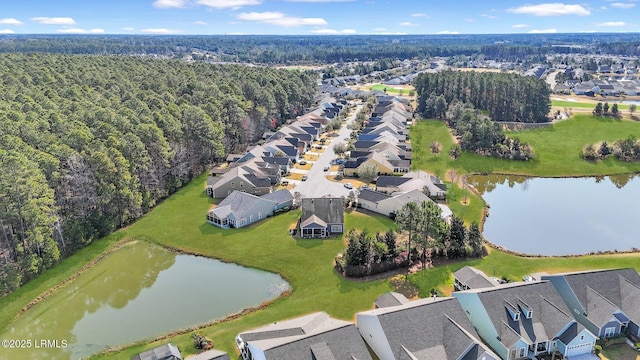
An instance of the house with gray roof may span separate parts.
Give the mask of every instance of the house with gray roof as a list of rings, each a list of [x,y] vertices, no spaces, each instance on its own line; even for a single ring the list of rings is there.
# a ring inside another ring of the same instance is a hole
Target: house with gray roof
[[[640,274],[631,268],[623,269],[600,270],[550,275],[543,275],[541,279],[550,281],[554,286],[572,312],[577,321],[599,337],[610,337],[622,334],[631,334],[640,337]]]
[[[374,303],[375,309],[401,305],[408,303],[409,301],[404,295],[396,292],[386,292],[377,298]]]
[[[343,209],[344,203],[341,198],[304,198],[301,202],[302,215],[298,221],[296,228],[298,236],[305,238],[324,238],[343,233],[344,231],[344,216]]]
[[[318,312],[297,318],[275,323],[256,329],[241,333],[236,338],[236,344],[244,360],[373,360],[365,344],[353,323],[331,318],[324,312]]]
[[[459,291],[482,288],[494,287],[500,284],[497,280],[487,277],[483,272],[470,266],[466,266],[453,273],[454,279],[454,290]]]
[[[130,360],[182,360],[182,357],[178,348],[173,345],[168,343],[132,356]]]
[[[394,360],[398,359],[415,360],[498,360],[499,357],[483,344],[463,309],[455,298],[426,298],[394,306],[383,307],[373,310],[357,313],[357,326],[362,337],[380,360]]]
[[[395,193],[391,195],[367,189],[361,189],[357,197],[358,207],[372,211],[385,216],[393,217],[402,207],[408,203],[413,202],[420,204],[426,201],[432,202],[434,200],[431,199],[420,190],[416,189],[404,192]],[[446,205],[438,204],[441,210],[441,215],[443,219],[445,219],[453,214]]]
[[[228,353],[214,349],[210,349],[212,350],[205,351],[191,357],[188,357],[187,360],[231,360],[231,359]]]
[[[574,319],[559,293],[549,281],[540,282],[514,283],[488,288],[474,289],[455,292],[451,295],[458,299],[482,339],[504,360],[531,358],[535,356],[558,353],[564,357],[568,357],[589,354],[593,351],[597,337]]]
[[[278,211],[287,207],[291,207],[293,203],[293,197],[287,189],[282,189],[277,191],[259,196],[237,190],[233,192],[223,200],[213,209],[208,211],[206,218],[207,222],[224,229],[232,228],[240,228],[274,215]]]

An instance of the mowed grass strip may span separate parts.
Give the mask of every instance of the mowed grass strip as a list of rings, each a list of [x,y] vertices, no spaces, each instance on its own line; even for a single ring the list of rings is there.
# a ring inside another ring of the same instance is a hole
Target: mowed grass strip
[[[552,100],[550,104],[554,107],[563,107],[568,109],[573,108],[582,108],[595,109],[597,102],[601,102],[603,105],[608,102],[610,109],[616,101],[614,100],[598,99],[594,99],[595,102],[591,103],[587,102],[570,101],[558,100]],[[627,104],[618,103],[618,110],[629,110],[629,105]]]

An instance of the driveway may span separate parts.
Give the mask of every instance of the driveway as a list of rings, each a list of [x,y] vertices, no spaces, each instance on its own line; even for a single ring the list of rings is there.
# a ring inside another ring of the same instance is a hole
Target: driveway
[[[307,173],[308,180],[303,182],[298,182],[296,186],[291,190],[292,193],[299,192],[303,198],[308,197],[321,197],[329,194],[335,197],[339,197],[343,196],[348,197],[349,192],[353,190],[346,189],[342,183],[330,181],[325,177],[329,174],[323,171],[324,167],[331,166],[331,161],[337,157],[333,150],[334,145],[338,142],[345,142],[344,138],[349,138],[351,133],[351,129],[348,129],[348,125],[353,123],[357,115],[362,109],[363,105],[357,105],[356,109],[352,115],[347,119],[346,123],[338,132],[338,136],[333,138],[329,144],[325,146],[325,152],[319,153],[319,158],[314,162],[312,167]],[[312,150],[306,153],[313,153]]]

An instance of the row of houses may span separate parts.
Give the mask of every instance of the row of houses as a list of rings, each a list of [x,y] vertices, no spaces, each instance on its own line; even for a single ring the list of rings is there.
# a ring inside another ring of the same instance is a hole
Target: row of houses
[[[279,184],[282,176],[288,173],[290,169],[311,146],[312,142],[319,139],[327,124],[339,114],[344,107],[344,103],[324,101],[314,109],[289,124],[274,132],[266,132],[263,136],[264,143],[252,147],[245,154],[230,154],[227,158],[226,167],[214,169],[208,179],[205,193],[214,198],[223,198],[228,196],[235,190],[250,193],[258,196],[270,193],[275,185]]]
[[[592,80],[586,81],[572,80],[568,80],[563,84],[556,85],[554,88],[554,92],[560,94],[569,94],[594,96],[594,95],[619,96],[619,95],[636,96],[640,93],[640,84],[638,80],[626,79],[612,80]]]
[[[436,297],[410,301],[399,293],[386,293],[376,300],[375,309],[358,313],[355,323],[334,319],[323,311],[272,324],[239,334],[235,340],[243,360],[301,360],[346,359],[369,360],[374,358],[382,360],[491,360],[532,359],[551,354],[557,359],[598,359],[592,353],[597,339],[622,334],[640,335],[640,277],[634,269],[621,269],[581,272],[543,276],[541,281],[500,284],[478,271],[464,268],[454,274],[457,286],[464,284],[465,290],[453,292],[452,297]]]
[[[353,145],[354,149],[350,152],[348,160],[344,163],[343,172],[345,176],[357,176],[359,171],[367,167],[375,166],[378,174],[390,175],[400,173],[406,173],[410,171],[412,156],[412,149],[408,139],[409,133],[407,127],[413,116],[410,106],[393,96],[379,95],[377,99],[377,105],[364,127],[359,133]]]

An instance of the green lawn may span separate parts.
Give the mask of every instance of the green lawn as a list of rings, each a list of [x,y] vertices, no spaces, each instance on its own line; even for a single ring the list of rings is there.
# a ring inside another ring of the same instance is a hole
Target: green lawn
[[[603,140],[610,142],[627,138],[630,134],[640,138],[640,123],[626,120],[580,115],[544,128],[513,132],[507,134],[530,144],[535,151],[535,158],[530,162],[503,160],[464,152],[455,162],[447,154],[452,142],[447,138],[448,130],[442,122],[435,120],[422,120],[411,131],[414,154],[413,167],[419,169],[428,169],[441,177],[448,169],[455,168],[459,174],[470,173],[501,173],[551,177],[556,176],[575,176],[608,175],[640,172],[640,163],[626,163],[611,159],[599,162],[588,162],[582,159],[581,150],[585,145],[599,142]],[[429,144],[434,140],[442,143],[442,153],[436,156],[430,155]]]
[[[583,108],[594,109],[596,105],[595,103],[567,101],[557,100],[552,100],[551,102],[552,106],[556,107],[577,108]],[[630,105],[625,104],[618,104],[618,110],[628,110]],[[599,99],[599,101],[603,103],[608,102],[610,107],[616,102],[615,100]]]
[[[408,95],[411,90],[412,92],[412,89],[397,89],[392,85],[379,84],[371,86],[371,90],[382,91],[386,91],[386,93],[400,95],[402,92],[402,95]]]

